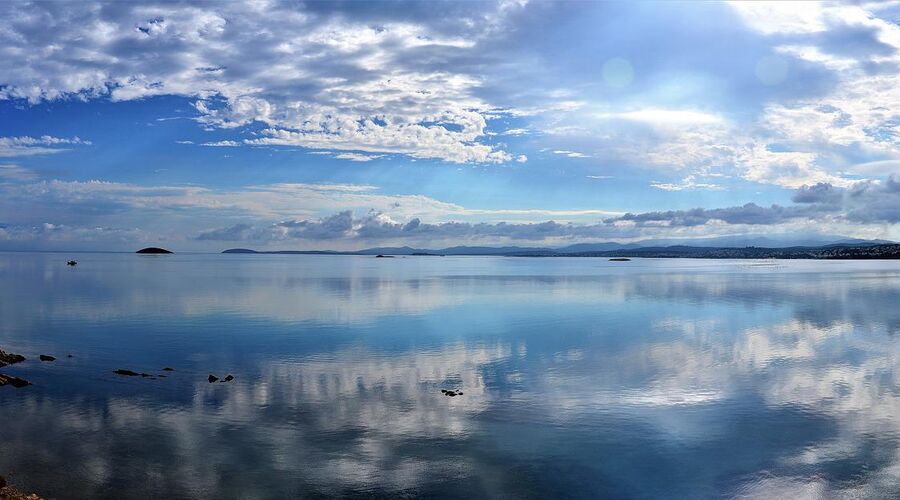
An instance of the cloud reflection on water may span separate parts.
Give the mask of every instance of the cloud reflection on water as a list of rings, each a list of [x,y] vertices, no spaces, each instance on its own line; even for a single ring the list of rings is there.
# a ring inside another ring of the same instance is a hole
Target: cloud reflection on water
[[[150,484],[153,494],[167,496],[294,496],[299,492],[379,494],[519,495],[606,493],[611,496],[820,495],[892,496],[900,493],[900,387],[894,366],[899,353],[892,340],[900,324],[900,269],[895,265],[826,263],[830,272],[811,272],[805,263],[746,271],[727,264],[666,263],[626,272],[585,260],[575,262],[490,260],[491,274],[463,259],[404,270],[394,279],[369,266],[314,272],[300,258],[299,270],[256,264],[205,278],[185,266],[180,274],[138,272],[144,286],[137,290],[122,271],[78,277],[90,292],[73,303],[64,299],[76,284],[45,264],[7,264],[0,272],[18,281],[17,294],[4,286],[0,338],[4,344],[66,346],[71,328],[105,339],[124,324],[143,323],[149,333],[121,340],[132,346],[133,364],[168,338],[149,329],[165,323],[189,332],[212,320],[217,328],[214,347],[209,337],[182,335],[177,342],[197,352],[173,378],[155,386],[96,375],[59,379],[27,367],[48,382],[25,391],[0,391],[0,413],[6,422],[0,466],[21,476],[26,487],[44,492],[77,491],[77,496],[134,495]],[[199,375],[212,362],[233,367],[239,380],[231,385],[207,384]],[[438,392],[441,387],[462,387],[464,397],[448,398]],[[23,334],[28,328],[50,325],[45,339]],[[101,371],[87,360],[85,370]]]

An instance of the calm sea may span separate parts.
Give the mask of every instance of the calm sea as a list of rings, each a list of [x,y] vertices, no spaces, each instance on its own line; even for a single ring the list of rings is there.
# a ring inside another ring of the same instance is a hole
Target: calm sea
[[[25,355],[29,360],[0,370],[33,381],[33,387],[0,387],[0,473],[24,490],[58,498],[277,498],[338,496],[545,498],[900,497],[900,262],[641,260],[618,262],[586,258],[413,257],[386,259],[349,256],[61,254],[0,253],[0,349]],[[156,379],[115,375],[116,368],[167,376]],[[231,383],[208,383],[209,374],[235,376]],[[440,390],[462,390],[462,396],[446,397]],[[55,362],[38,362],[40,353],[57,357]]]

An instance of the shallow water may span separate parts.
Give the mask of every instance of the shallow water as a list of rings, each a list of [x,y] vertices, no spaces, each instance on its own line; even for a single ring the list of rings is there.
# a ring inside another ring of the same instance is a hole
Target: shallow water
[[[900,262],[632,260],[466,257],[417,257],[386,259],[351,256],[58,254],[0,253],[0,347],[30,359],[0,370],[35,383],[24,389],[0,388],[0,471],[23,489],[58,498],[276,498],[330,495],[365,496],[692,498],[858,495],[872,497],[900,497]],[[116,376],[117,367],[157,374],[166,365],[177,370],[158,380]],[[208,384],[209,373],[236,376],[233,383]],[[58,361],[41,364],[38,354],[54,354]],[[465,394],[451,399],[441,389],[461,389]],[[74,269],[64,265],[69,256],[80,261]]]

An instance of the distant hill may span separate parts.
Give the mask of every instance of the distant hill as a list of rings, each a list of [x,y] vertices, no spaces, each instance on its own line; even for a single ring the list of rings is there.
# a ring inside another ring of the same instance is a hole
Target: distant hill
[[[381,247],[349,252],[329,251],[257,251],[245,249],[229,249],[222,253],[308,254],[349,255],[390,255],[413,256],[440,255],[482,255],[532,257],[636,257],[659,258],[770,258],[793,259],[891,259],[900,258],[900,243],[849,239],[842,242],[813,246],[770,247],[752,246],[709,246],[675,245],[642,246],[638,243],[631,244],[605,243],[572,245],[558,249],[533,247],[474,247],[460,246],[434,250],[405,247]]]
[[[730,248],[678,246],[660,247],[645,247],[633,249],[625,249],[603,252],[585,252],[559,255],[570,257],[633,257],[656,258],[700,258],[723,259],[900,259],[900,244],[876,244],[874,245],[831,245],[812,247],[765,248],[759,247]]]
[[[148,247],[137,251],[136,253],[141,254],[171,254],[175,252],[173,252],[162,248],[156,247]]]

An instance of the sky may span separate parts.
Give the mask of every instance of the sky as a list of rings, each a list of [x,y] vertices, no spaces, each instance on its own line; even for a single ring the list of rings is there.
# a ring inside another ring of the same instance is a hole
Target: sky
[[[900,241],[900,2],[861,3],[567,2],[508,0],[493,2],[276,1],[218,2],[11,2],[0,16],[0,250],[130,250],[151,245],[186,251],[218,251],[226,248],[346,250],[393,245],[439,248],[454,245],[564,246],[572,243],[756,235],[780,238],[817,234]]]

